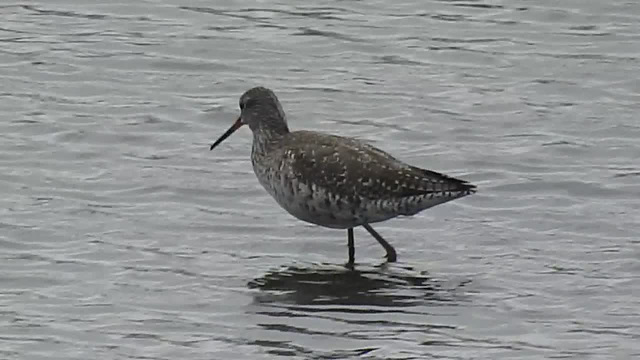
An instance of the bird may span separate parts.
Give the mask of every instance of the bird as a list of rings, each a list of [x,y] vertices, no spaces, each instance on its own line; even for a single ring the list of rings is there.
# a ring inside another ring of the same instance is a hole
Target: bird
[[[384,247],[387,262],[397,262],[397,251],[370,225],[400,216],[411,216],[431,207],[475,193],[476,186],[464,180],[457,179],[444,174],[410,165],[363,141],[353,138],[306,130],[291,131],[281,103],[272,90],[259,85],[244,92],[239,99],[240,114],[231,127],[209,146],[211,151],[243,125],[247,125],[253,134],[251,161],[254,172],[259,182],[281,207],[297,219],[324,227],[347,230],[348,260],[346,266],[353,267],[355,263],[355,249],[354,228],[361,226]]]

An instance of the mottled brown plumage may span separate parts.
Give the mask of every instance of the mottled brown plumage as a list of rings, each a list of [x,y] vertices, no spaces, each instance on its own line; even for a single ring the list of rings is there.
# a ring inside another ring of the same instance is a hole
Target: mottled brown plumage
[[[282,138],[280,151],[293,155],[294,160],[289,163],[293,171],[305,182],[314,182],[318,186],[332,189],[340,196],[358,195],[369,199],[381,198],[388,199],[397,199],[405,197],[426,195],[447,196],[451,193],[472,191],[475,187],[464,181],[455,179],[439,173],[414,167],[397,160],[389,154],[357,140],[349,138],[308,131],[295,131]]]
[[[266,88],[258,87],[245,92],[240,99],[241,115],[233,126],[212,145],[211,150],[242,125],[248,124],[254,135],[251,159],[258,180],[284,209],[299,219],[326,227],[348,229],[349,249],[349,265],[354,263],[353,227],[362,226],[386,249],[388,261],[396,261],[396,251],[369,224],[389,219],[401,215],[411,215],[433,206],[474,193],[476,188],[468,182],[406,164],[383,151],[356,139],[308,131],[289,131],[285,115],[275,94]]]

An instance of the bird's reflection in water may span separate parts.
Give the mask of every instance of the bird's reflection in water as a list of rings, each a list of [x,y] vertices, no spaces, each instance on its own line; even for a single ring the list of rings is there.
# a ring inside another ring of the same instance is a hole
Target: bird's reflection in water
[[[248,287],[259,290],[254,293],[254,305],[249,312],[257,317],[256,339],[252,339],[249,344],[258,346],[271,355],[319,359],[346,359],[366,357],[377,358],[378,351],[385,351],[383,343],[397,340],[403,343],[415,341],[415,336],[422,337],[429,335],[438,339],[446,332],[455,330],[455,326],[444,323],[432,315],[433,307],[437,306],[446,313],[448,306],[456,306],[464,301],[464,286],[468,281],[456,284],[430,277],[426,272],[417,271],[408,266],[395,263],[378,266],[357,265],[354,271],[339,265],[321,265],[292,266],[272,271],[250,282]],[[426,358],[421,356],[405,358]]]
[[[375,312],[377,307],[405,307],[431,303],[433,306],[437,303],[454,305],[460,292],[456,290],[468,282],[459,283],[453,287],[443,281],[432,278],[425,272],[419,272],[408,266],[402,266],[397,264],[377,266],[358,266],[353,270],[337,265],[324,265],[292,266],[272,271],[248,283],[249,288],[260,289],[260,293],[255,295],[255,300],[259,303],[266,304],[271,303],[305,305],[367,305],[375,307],[365,310],[356,308],[344,309],[344,311],[358,311]]]

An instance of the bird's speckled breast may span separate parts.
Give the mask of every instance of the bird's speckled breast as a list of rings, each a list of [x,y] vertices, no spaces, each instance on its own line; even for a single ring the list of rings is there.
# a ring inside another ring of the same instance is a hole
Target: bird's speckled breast
[[[343,229],[357,226],[370,222],[376,222],[388,219],[390,216],[380,211],[365,211],[364,204],[351,204],[324,189],[311,184],[304,183],[295,176],[286,165],[285,158],[278,161],[265,160],[259,156],[252,156],[253,169],[260,183],[267,191],[285,210],[298,219],[325,227]]]

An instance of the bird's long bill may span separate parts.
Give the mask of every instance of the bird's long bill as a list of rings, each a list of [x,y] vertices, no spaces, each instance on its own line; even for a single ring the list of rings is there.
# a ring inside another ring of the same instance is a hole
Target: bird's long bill
[[[218,145],[231,135],[234,132],[244,124],[241,121],[241,117],[238,117],[238,118],[230,128],[219,138],[211,145],[210,150],[212,150]]]

